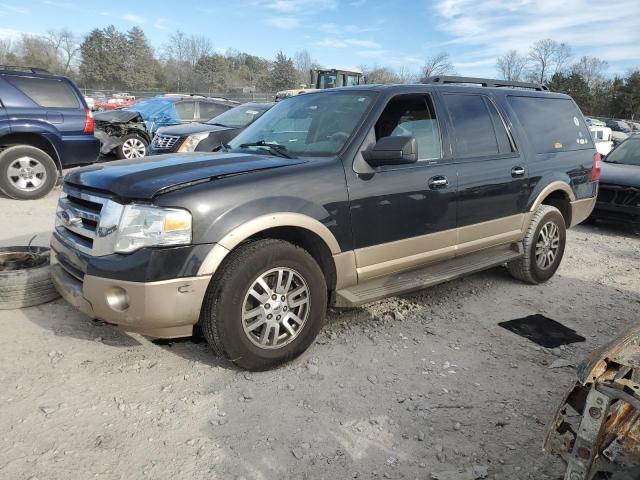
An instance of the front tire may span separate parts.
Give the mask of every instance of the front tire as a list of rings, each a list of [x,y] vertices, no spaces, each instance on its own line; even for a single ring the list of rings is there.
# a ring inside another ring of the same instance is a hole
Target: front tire
[[[204,300],[200,321],[204,336],[215,352],[240,367],[249,370],[265,370],[297,357],[309,347],[323,326],[327,303],[327,289],[324,275],[313,257],[303,249],[288,242],[274,239],[261,239],[241,245],[229,255],[212,280]]]
[[[506,265],[508,270],[513,277],[527,283],[536,284],[545,282],[553,276],[561,263],[566,243],[566,228],[563,216],[557,208],[549,205],[541,205],[535,212],[523,241],[524,253],[523,257]]]
[[[52,158],[44,151],[34,147],[25,145],[18,145],[7,148],[0,153],[0,190],[8,197],[21,200],[30,200],[42,198],[52,190],[56,183],[58,175],[58,171]]]
[[[136,134],[129,134],[122,137],[123,143],[115,149],[118,159],[124,159],[141,158],[148,155],[148,141],[143,137]]]

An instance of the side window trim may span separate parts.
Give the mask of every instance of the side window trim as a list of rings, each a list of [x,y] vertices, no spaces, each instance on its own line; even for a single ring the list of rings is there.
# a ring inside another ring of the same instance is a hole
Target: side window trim
[[[502,123],[504,129],[507,134],[507,136],[511,145],[512,151],[511,153],[520,154],[519,150],[512,132],[507,123],[502,112],[498,107],[494,99],[494,98],[484,95],[485,99],[495,110]]]

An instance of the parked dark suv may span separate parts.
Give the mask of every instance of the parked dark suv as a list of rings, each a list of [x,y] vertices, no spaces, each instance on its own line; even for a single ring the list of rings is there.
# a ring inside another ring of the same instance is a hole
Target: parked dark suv
[[[178,154],[83,168],[67,174],[52,241],[53,279],[62,296],[87,315],[154,337],[189,336],[197,323],[216,352],[244,368],[263,369],[293,358],[309,347],[322,326],[327,306],[354,306],[425,287],[483,269],[505,264],[513,276],[533,285],[548,280],[557,270],[564,252],[567,228],[584,220],[594,208],[601,163],[580,110],[569,96],[550,92],[540,85],[444,76],[422,85],[372,85],[331,89],[288,98],[273,107],[230,142],[226,153]]]
[[[64,76],[52,75],[44,70],[0,66],[0,189],[5,195],[17,199],[35,199],[46,195],[54,186],[63,168],[96,162],[100,142],[93,136],[94,121],[82,95],[73,82]]]

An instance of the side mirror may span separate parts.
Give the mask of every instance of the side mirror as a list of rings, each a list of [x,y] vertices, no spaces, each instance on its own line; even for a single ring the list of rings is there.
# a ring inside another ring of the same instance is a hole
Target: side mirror
[[[377,143],[372,148],[362,151],[362,155],[365,161],[373,167],[385,165],[394,165],[409,164],[417,162],[418,156],[416,138],[408,136],[387,136],[379,139]]]

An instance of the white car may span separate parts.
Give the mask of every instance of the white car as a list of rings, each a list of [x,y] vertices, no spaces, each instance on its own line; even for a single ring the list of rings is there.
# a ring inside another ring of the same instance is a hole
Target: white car
[[[94,110],[95,106],[95,102],[94,98],[86,96],[84,96],[84,98],[88,108],[91,110]]]
[[[612,131],[610,128],[602,126],[590,126],[589,128],[597,150],[602,156],[607,155],[612,150],[613,146],[612,135]]]

